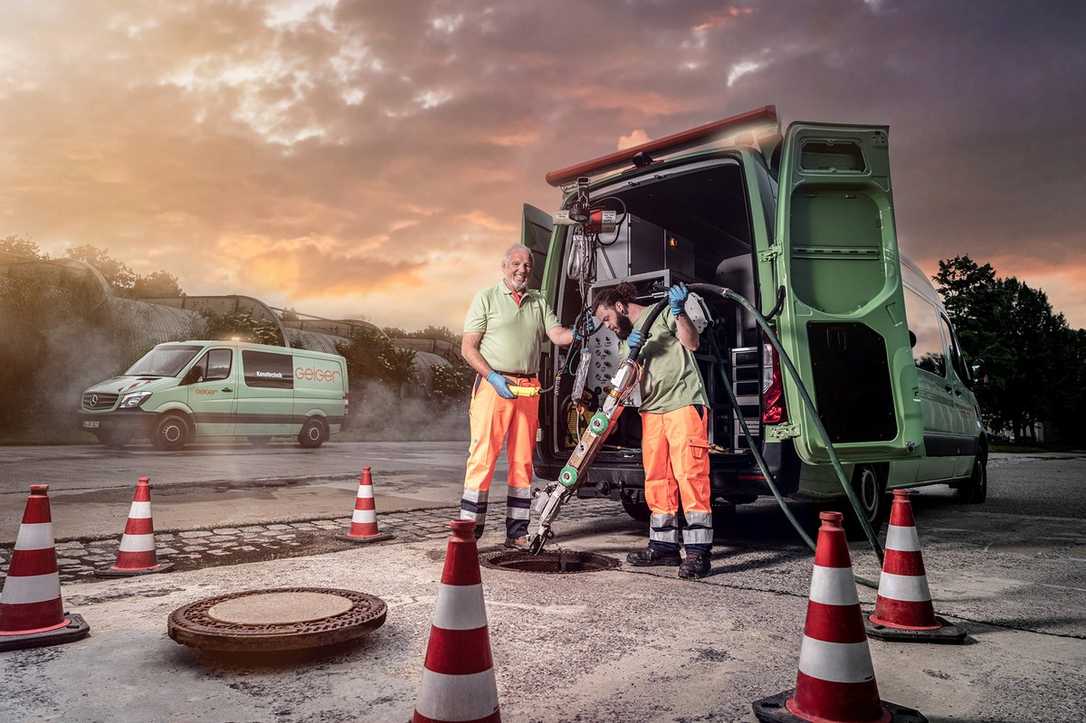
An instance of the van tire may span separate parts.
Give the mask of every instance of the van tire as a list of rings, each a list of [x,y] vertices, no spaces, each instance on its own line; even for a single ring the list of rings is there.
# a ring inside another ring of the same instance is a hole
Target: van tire
[[[189,440],[192,432],[190,423],[186,417],[175,413],[165,413],[155,425],[151,440],[154,447],[161,450],[177,451],[183,449]]]
[[[871,464],[858,464],[854,467],[851,485],[872,528],[877,535],[888,517],[890,502],[886,493],[888,470],[885,465]],[[853,540],[865,539],[864,528],[845,497],[842,501],[845,511],[844,522],[847,538]]]
[[[297,437],[299,445],[305,448],[319,448],[327,439],[329,435],[329,431],[327,426],[321,418],[317,417],[311,417],[307,419]]]
[[[987,467],[987,450],[982,447],[975,460],[972,472],[969,478],[961,483],[956,490],[959,501],[969,504],[980,504],[985,502],[988,488]]]
[[[651,512],[643,497],[639,495],[627,494],[620,494],[620,500],[623,508],[628,515],[636,521],[646,523],[650,520]]]

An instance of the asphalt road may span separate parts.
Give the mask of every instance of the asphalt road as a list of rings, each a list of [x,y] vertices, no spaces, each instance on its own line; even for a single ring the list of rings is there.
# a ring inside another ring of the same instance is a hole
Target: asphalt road
[[[300,545],[284,559],[246,560],[127,581],[65,583],[65,603],[92,623],[91,639],[58,648],[2,654],[0,688],[14,692],[0,703],[2,720],[403,720],[413,705],[444,550],[440,520],[454,514],[464,455],[463,443],[342,443],[312,452],[284,446],[265,449],[209,447],[172,455],[137,449],[119,454],[96,447],[0,448],[0,510],[7,530],[18,516],[29,480],[51,483],[59,537],[85,526],[114,535],[120,531],[133,477],[147,473],[156,480],[156,528],[172,519],[199,528],[233,516],[278,518],[349,514],[357,467],[372,463],[377,477],[379,509],[443,508],[391,516],[401,536],[389,543],[333,553],[338,548]],[[751,720],[749,702],[793,685],[810,577],[810,558],[770,499],[719,520],[711,576],[692,584],[674,579],[674,569],[629,568],[575,576],[541,576],[483,570],[502,711],[508,720]],[[1086,455],[992,455],[988,503],[963,506],[946,487],[925,488],[915,499],[926,568],[937,611],[966,629],[972,643],[961,647],[870,642],[880,691],[886,699],[920,708],[934,721],[1086,720],[1086,500],[1082,494]],[[233,588],[329,584],[377,593],[389,602],[389,623],[359,648],[314,659],[222,661],[194,655],[163,636],[163,626],[170,609]],[[611,503],[583,505],[559,522],[556,546],[604,553],[618,560],[645,543],[646,530]],[[856,574],[876,580],[878,562],[861,541],[851,545]],[[798,517],[813,527],[817,508],[798,504]],[[491,525],[483,547],[500,543],[500,525]],[[861,602],[870,607],[875,592],[860,586]]]
[[[413,708],[445,553],[439,518],[452,513],[447,509],[402,514],[404,527],[425,526],[428,535],[335,552],[316,549],[283,559],[214,566],[121,581],[67,583],[64,603],[91,623],[92,637],[70,645],[0,654],[0,719],[98,721],[346,720],[403,721]],[[674,568],[630,568],[580,575],[536,575],[483,568],[487,613],[503,719],[521,721],[752,721],[750,702],[793,686],[811,575],[811,558],[770,502],[741,507],[732,518],[720,520],[710,577],[692,583],[676,580]],[[1084,455],[1031,455],[993,458],[988,505],[962,506],[944,487],[925,490],[916,501],[925,564],[937,611],[966,630],[970,644],[957,646],[869,642],[880,693],[884,699],[921,709],[931,721],[1086,721],[1086,503],[1080,493],[1086,468]],[[314,657],[256,657],[229,659],[199,654],[172,643],[163,633],[169,611],[202,597],[242,589],[288,585],[348,588],[379,594],[389,605],[388,622],[359,646]],[[626,518],[614,504],[598,503],[573,510],[560,523],[555,546],[598,552],[618,559],[645,543],[646,528]],[[861,541],[851,549],[856,574],[876,579],[878,562]],[[860,586],[860,600],[870,610],[875,591]],[[483,550],[501,541],[496,528],[483,537]],[[800,518],[810,521],[816,510],[801,506]]]
[[[49,483],[56,537],[79,538],[118,533],[123,526],[135,481],[144,474],[151,478],[156,529],[175,529],[237,525],[350,514],[361,467],[372,466],[380,511],[448,506],[458,499],[466,453],[466,442],[333,442],[311,451],[286,442],[257,448],[246,445],[193,445],[180,452],[161,452],[144,445],[115,450],[96,445],[0,447],[0,543],[13,541],[30,483]],[[504,465],[497,474],[504,477]]]

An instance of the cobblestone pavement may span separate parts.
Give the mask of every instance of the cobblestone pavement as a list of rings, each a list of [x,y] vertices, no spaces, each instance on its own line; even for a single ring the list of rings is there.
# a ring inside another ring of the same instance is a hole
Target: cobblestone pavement
[[[352,548],[359,544],[342,539],[350,524],[349,516],[237,527],[155,531],[159,562],[173,562],[177,571],[325,553]],[[97,569],[110,566],[115,561],[120,533],[107,538],[59,540],[55,545],[62,582],[72,582],[93,577]],[[426,539],[441,539],[449,534],[448,522],[458,516],[458,508],[445,508],[379,513],[378,522],[381,532],[392,533],[395,537],[384,544],[406,543]],[[573,520],[597,516],[626,516],[619,505],[608,500],[579,500],[563,510],[562,518]],[[488,516],[488,537],[504,525],[505,507],[503,503],[492,503]],[[0,580],[7,574],[12,546],[4,546],[0,551]]]

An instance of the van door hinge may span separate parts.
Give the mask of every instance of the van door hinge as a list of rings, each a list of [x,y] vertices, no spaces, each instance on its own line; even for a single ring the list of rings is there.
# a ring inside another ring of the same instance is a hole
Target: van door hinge
[[[799,431],[797,426],[793,423],[778,424],[780,425],[768,426],[765,429],[765,435],[768,441],[781,441],[799,436]]]
[[[781,253],[779,246],[773,246],[759,253],[759,259],[763,262],[773,262]]]

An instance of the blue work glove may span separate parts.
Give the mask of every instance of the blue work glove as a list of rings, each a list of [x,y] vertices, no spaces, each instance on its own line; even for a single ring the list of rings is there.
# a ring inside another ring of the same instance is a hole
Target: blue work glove
[[[643,333],[639,330],[633,330],[626,340],[630,355],[633,355],[636,351],[643,343]]]
[[[584,323],[575,323],[574,334],[574,340],[579,341],[588,336],[590,336],[598,329],[599,323],[591,311],[586,311],[584,317]]]
[[[668,297],[670,308],[672,315],[676,317],[683,313],[685,305],[689,292],[684,283],[679,283],[671,287],[668,292]]]
[[[491,371],[487,376],[487,380],[494,388],[500,397],[507,399],[513,399],[516,397],[509,388],[507,379],[497,371]]]

